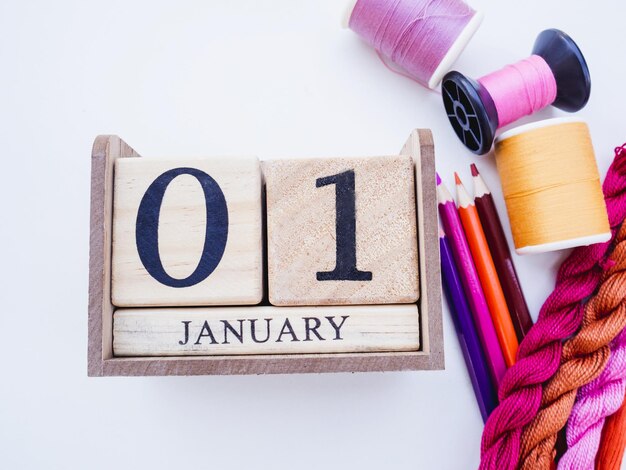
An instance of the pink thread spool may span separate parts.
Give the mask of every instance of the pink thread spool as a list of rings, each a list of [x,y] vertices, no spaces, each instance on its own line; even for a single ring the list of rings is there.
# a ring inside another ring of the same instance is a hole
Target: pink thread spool
[[[471,8],[461,0],[351,0],[343,25],[353,30],[374,48],[384,62],[390,61],[409,76],[423,85],[433,89],[440,83],[443,76],[451,67],[466,46],[481,23],[483,15]]]
[[[458,137],[470,151],[480,155],[487,153],[492,147],[496,130],[538,110],[551,105],[568,112],[574,112],[583,108],[589,99],[591,84],[589,71],[584,56],[574,41],[564,32],[554,29],[550,29],[539,33],[530,57],[486,76],[476,81],[456,71],[449,72],[443,79],[442,94],[444,105],[450,122]]]

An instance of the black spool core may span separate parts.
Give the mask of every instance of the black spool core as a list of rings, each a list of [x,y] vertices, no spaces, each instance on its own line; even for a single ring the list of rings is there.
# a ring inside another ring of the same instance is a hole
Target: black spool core
[[[491,149],[499,123],[496,109],[493,100],[485,88],[478,82],[455,71],[445,74],[442,83],[442,96],[448,118],[457,135],[469,150],[478,155],[485,154]],[[552,105],[565,111],[572,112],[577,111],[584,107],[589,98],[591,85],[589,72],[585,59],[575,42],[564,32],[554,29],[542,31],[537,37],[532,53],[541,56],[552,70],[557,86],[557,97]]]

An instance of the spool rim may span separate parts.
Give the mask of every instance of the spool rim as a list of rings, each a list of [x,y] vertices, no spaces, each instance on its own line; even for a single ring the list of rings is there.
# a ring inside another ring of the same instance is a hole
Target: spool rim
[[[491,97],[485,88],[478,82],[456,71],[445,74],[442,84],[442,98],[448,119],[457,136],[469,151],[479,155],[485,154],[491,149],[498,124],[497,111]]]
[[[502,133],[495,139],[495,143],[497,144],[506,139],[537,129],[571,123],[579,123],[586,124],[585,120],[579,117],[569,117],[565,116],[565,117],[550,118],[521,125],[508,130]]]
[[[568,112],[574,112],[583,108],[587,103],[590,97],[591,87],[591,81],[589,69],[581,50],[573,39],[563,31],[556,29],[548,29],[541,32],[536,39],[533,47],[532,54],[539,55],[546,61],[554,76],[557,87],[557,97],[551,105]]]
[[[481,11],[476,10],[474,15],[463,29],[450,48],[446,53],[428,81],[428,88],[435,89],[441,82],[445,74],[451,69],[453,65],[465,49],[482,23],[484,15]]]
[[[582,246],[586,246],[598,243],[603,243],[609,241],[611,238],[611,232],[596,234],[554,242],[547,243],[539,245],[532,245],[519,248],[516,248],[516,253],[520,255],[537,254],[567,249]]]

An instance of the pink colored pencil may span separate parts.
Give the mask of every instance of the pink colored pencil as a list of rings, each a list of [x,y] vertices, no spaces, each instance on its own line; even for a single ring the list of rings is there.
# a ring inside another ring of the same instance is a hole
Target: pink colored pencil
[[[506,370],[505,362],[490,314],[486,300],[469,248],[453,198],[437,173],[437,192],[440,218],[446,234],[450,241],[453,255],[456,263],[475,324],[496,391]]]

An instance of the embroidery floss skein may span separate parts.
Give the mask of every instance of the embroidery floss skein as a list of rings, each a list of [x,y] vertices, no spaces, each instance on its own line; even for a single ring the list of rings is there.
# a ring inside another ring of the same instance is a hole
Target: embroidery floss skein
[[[588,384],[600,376],[606,369],[610,354],[610,344],[622,331],[626,326],[626,228],[623,224],[616,238],[617,245],[613,250],[605,266],[611,265],[604,274],[602,284],[596,294],[587,302],[581,329],[563,345],[560,368],[544,386],[541,407],[534,419],[525,429],[522,436],[521,453],[521,470],[529,470],[539,468],[549,469],[553,463],[558,432],[565,427],[574,406],[578,389]],[[595,409],[603,407],[603,400],[596,400],[594,406],[581,411],[580,407],[572,418],[585,420],[585,414],[594,414]],[[614,409],[619,408],[619,402],[614,404]],[[589,460],[592,466],[594,460],[592,455]]]
[[[461,0],[357,0],[352,2],[348,17],[347,25],[373,47],[384,62],[390,61],[419,83],[432,89],[440,83],[441,79],[462,52],[482,21],[482,14],[475,11]]]
[[[496,161],[502,184],[503,192],[511,224],[517,254],[537,253],[605,242],[610,238],[610,230],[597,167],[588,127],[584,122],[571,118],[556,118],[521,126],[502,134],[496,141]]]
[[[580,325],[583,311],[582,302],[595,291],[601,279],[601,266],[611,244],[607,242],[575,249],[559,268],[554,290],[546,300],[539,314],[538,320],[520,344],[517,363],[508,370],[499,389],[500,404],[489,417],[482,436],[480,470],[512,470],[516,468],[519,458],[522,429],[536,416],[542,398],[542,383],[551,378],[560,364],[562,341],[572,335]],[[606,174],[603,189],[613,235],[626,216],[626,152],[616,152],[616,157]]]
[[[551,104],[556,107],[565,111],[572,112],[582,109],[589,99],[591,83],[588,67],[582,53],[574,41],[564,32],[554,29],[550,29],[539,33],[530,57],[492,73],[475,81],[456,71],[450,72],[443,77],[442,94],[445,109],[452,127],[459,138],[471,152],[481,155],[487,153],[492,147],[496,130]]]
[[[620,467],[626,440],[626,432],[624,428],[626,417],[623,402],[626,389],[626,329],[611,343],[611,356],[605,369],[598,378],[579,390],[567,427],[567,439],[568,449],[559,462],[559,469],[592,468],[595,460],[597,470],[616,469]],[[617,155],[626,152],[626,144],[615,149]],[[625,231],[624,224],[620,230]]]

